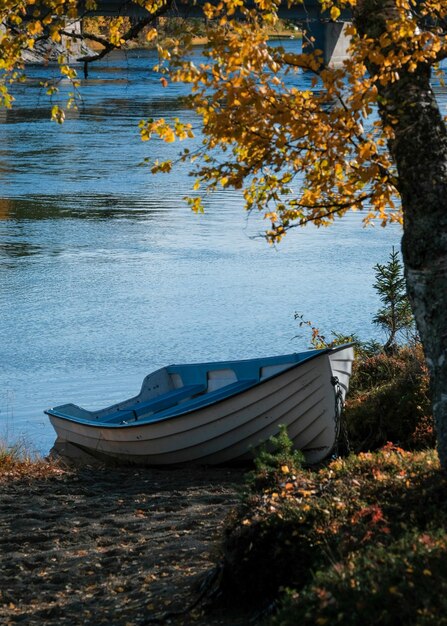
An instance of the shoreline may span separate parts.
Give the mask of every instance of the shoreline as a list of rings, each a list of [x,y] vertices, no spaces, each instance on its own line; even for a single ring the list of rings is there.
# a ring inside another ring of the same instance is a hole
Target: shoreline
[[[293,31],[281,31],[269,34],[269,41],[276,41],[299,40],[302,38],[301,33],[297,33]],[[117,48],[117,50],[132,50],[134,49],[151,50],[155,49],[155,46],[150,44],[144,44],[138,41],[127,42],[127,44],[121,48]],[[105,48],[98,42],[92,40],[86,39],[89,48],[94,52],[99,52]],[[192,46],[197,47],[206,45],[208,41],[208,37],[202,36],[204,37],[194,37],[192,41]]]
[[[57,56],[65,50],[58,44],[53,44],[49,46],[43,45],[32,50],[27,50],[24,52],[23,59],[25,65],[45,65],[51,63],[56,63]],[[83,63],[79,58],[79,55],[85,56],[101,52],[105,47],[97,42],[87,38],[80,44],[82,47],[82,51],[80,50],[75,53],[70,53],[68,57],[68,63],[71,65],[79,65]],[[156,48],[152,45],[146,45],[139,41],[127,42],[127,44],[119,48],[115,48],[113,52],[119,51],[144,50],[153,50]],[[280,41],[297,40],[301,39],[301,34],[287,31],[273,34],[269,36],[269,41]],[[192,43],[193,47],[198,47],[206,45],[207,41],[207,37],[195,37]]]
[[[0,475],[0,535],[5,557],[0,564],[0,621],[6,625],[26,622],[28,626],[48,625],[109,624],[116,626],[137,625],[163,612],[182,610],[198,596],[200,583],[216,564],[215,555],[224,520],[237,501],[238,486],[243,482],[243,470],[230,468],[206,468],[158,469],[129,467],[113,469],[88,467],[63,469],[56,465],[46,467],[39,461],[28,464],[28,471],[3,471]],[[170,623],[193,623],[199,626],[236,626],[245,623],[240,616],[218,614],[206,615],[198,608],[178,619],[172,618]]]

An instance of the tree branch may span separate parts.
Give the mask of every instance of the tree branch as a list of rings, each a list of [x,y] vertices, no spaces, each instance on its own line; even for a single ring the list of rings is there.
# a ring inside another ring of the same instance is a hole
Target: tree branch
[[[96,54],[80,57],[76,60],[84,63],[84,74],[87,78],[88,70],[88,64],[101,59],[113,50],[123,47],[113,43],[105,37],[99,36],[92,33],[73,33],[62,29],[59,33],[73,39],[94,41],[105,47]],[[147,26],[155,22],[157,18],[165,14],[171,7],[173,0],[165,0],[164,4],[154,12],[149,14],[147,17],[140,20],[134,25],[129,28],[123,35],[121,39],[125,42],[132,40]]]

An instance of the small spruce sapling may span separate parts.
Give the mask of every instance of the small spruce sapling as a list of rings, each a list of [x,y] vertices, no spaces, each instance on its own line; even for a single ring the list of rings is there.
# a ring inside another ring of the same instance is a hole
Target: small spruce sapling
[[[254,463],[255,469],[247,475],[247,483],[251,490],[256,491],[264,488],[273,487],[284,481],[286,476],[296,474],[301,470],[305,460],[304,454],[300,451],[294,449],[294,445],[288,434],[286,425],[279,425],[279,431],[277,435],[270,437],[267,444],[261,445],[258,449],[254,458]]]
[[[402,331],[410,332],[414,330],[414,320],[409,301],[407,297],[402,265],[399,259],[399,254],[393,247],[389,260],[386,264],[376,264],[374,267],[376,280],[373,286],[378,293],[383,306],[378,311],[373,319],[373,323],[383,328],[387,334],[387,338],[382,350],[387,354],[392,354],[398,349],[397,339],[398,333]]]

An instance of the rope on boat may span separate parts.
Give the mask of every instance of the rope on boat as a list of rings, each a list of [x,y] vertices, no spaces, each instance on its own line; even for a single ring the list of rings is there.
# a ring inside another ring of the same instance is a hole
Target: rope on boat
[[[346,456],[350,454],[350,445],[346,422],[343,411],[344,407],[343,392],[339,379],[335,376],[331,377],[331,382],[334,388],[335,396],[335,439],[334,456]]]

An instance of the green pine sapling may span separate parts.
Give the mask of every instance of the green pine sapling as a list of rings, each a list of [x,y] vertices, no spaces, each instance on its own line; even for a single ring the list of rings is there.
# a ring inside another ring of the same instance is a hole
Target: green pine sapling
[[[395,352],[398,346],[397,339],[399,332],[404,331],[411,332],[414,328],[414,320],[409,301],[407,297],[402,265],[399,259],[399,253],[393,247],[389,260],[386,264],[378,264],[374,265],[376,281],[373,286],[378,293],[383,305],[374,317],[372,322],[383,328],[386,332],[388,336],[383,348],[385,354],[391,354]]]

